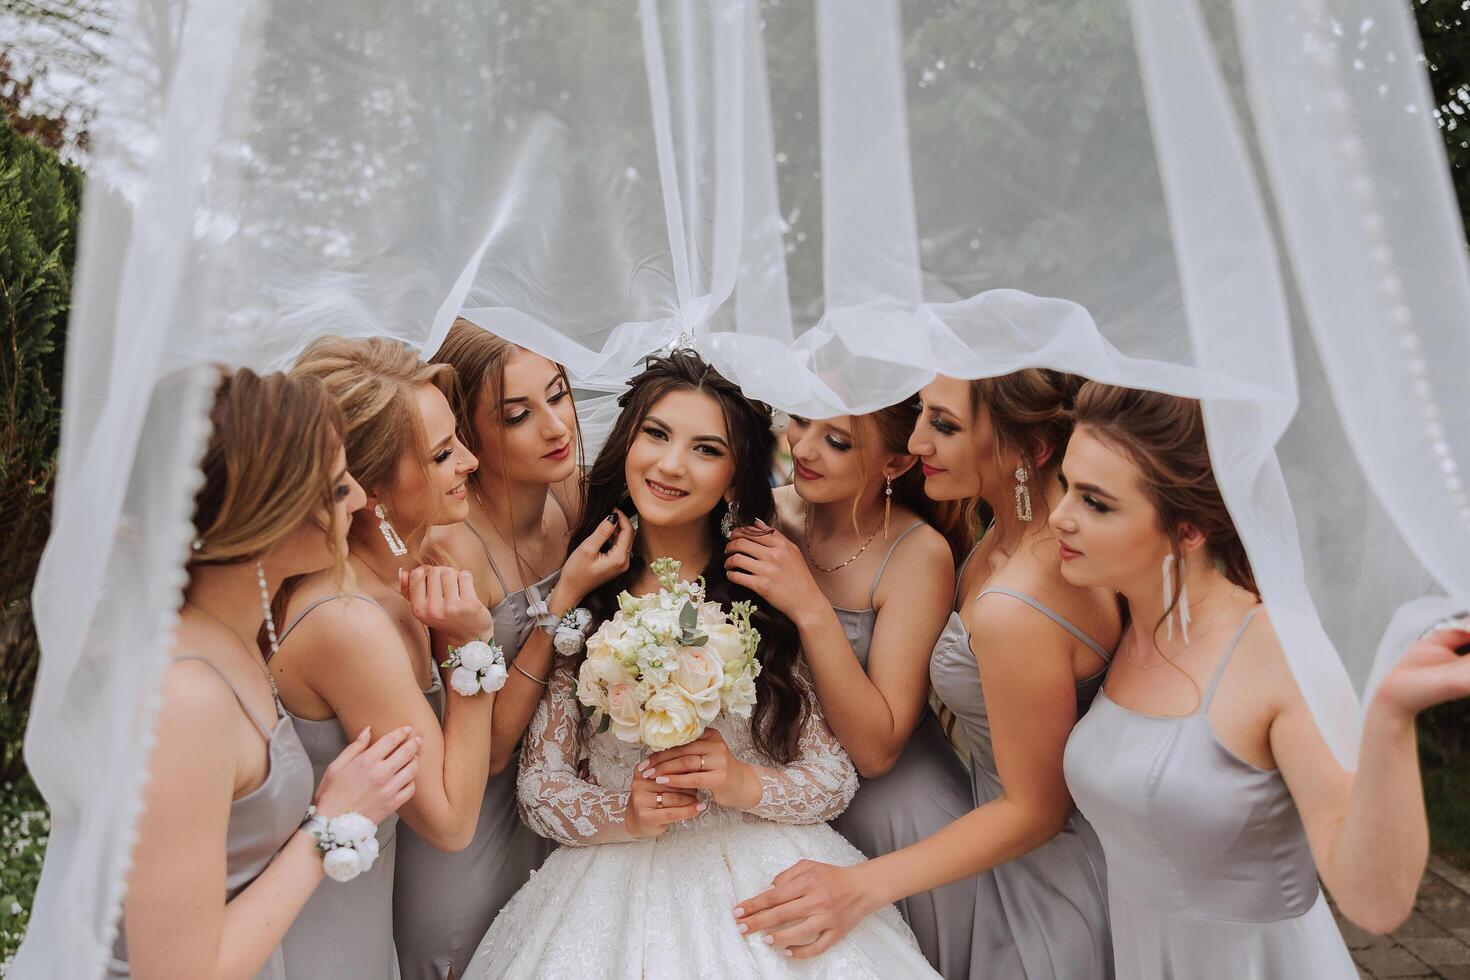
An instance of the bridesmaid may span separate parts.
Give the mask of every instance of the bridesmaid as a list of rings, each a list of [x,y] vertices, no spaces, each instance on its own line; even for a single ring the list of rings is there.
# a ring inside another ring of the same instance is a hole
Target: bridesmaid
[[[430,536],[457,567],[472,572],[476,593],[493,614],[495,637],[512,668],[505,689],[498,693],[492,725],[490,772],[473,839],[465,850],[445,853],[406,828],[400,835],[394,899],[394,936],[402,975],[409,980],[435,980],[462,975],[476,947],[500,909],[556,846],[522,824],[515,801],[520,739],[545,688],[545,669],[527,670],[515,657],[536,624],[530,610],[532,596],[548,596],[566,554],[569,529],[580,516],[577,422],[569,380],[560,365],[507,342],[465,320],[458,319],[432,362],[452,366],[459,380],[453,402],[460,434],[482,465],[469,478],[468,516],[460,523],[436,527]]]
[[[779,532],[764,534],[738,530],[726,549],[729,580],[750,589],[795,621],[826,719],[861,775],[859,792],[833,826],[871,859],[921,840],[968,812],[972,805],[968,775],[935,716],[926,706],[930,655],[946,621],[954,588],[953,551],[936,527],[940,522],[935,504],[923,495],[922,477],[905,446],[919,413],[917,398],[867,415],[814,421],[792,415],[786,433],[793,459],[793,485],[775,491]],[[902,898],[898,904],[932,966],[947,978],[968,978],[975,890],[964,882]]]
[[[1076,399],[1077,426],[1060,473],[1067,494],[1051,516],[1066,579],[1079,587],[1116,589],[1126,598],[1132,621],[1106,685],[1066,746],[1066,774],[1072,793],[1101,836],[1109,861],[1113,936],[1119,976],[1200,978],[1351,977],[1358,976],[1318,884],[1321,878],[1345,915],[1374,932],[1389,932],[1409,915],[1425,863],[1428,839],[1413,720],[1420,710],[1470,693],[1470,658],[1456,658],[1453,647],[1470,639],[1464,630],[1441,630],[1418,642],[1382,683],[1368,707],[1356,775],[1340,768],[1314,722],[1259,599],[1250,563],[1213,476],[1199,402],[1169,395],[1088,384]]]
[[[445,690],[430,645],[429,626],[440,644],[493,638],[491,614],[474,595],[470,573],[417,565],[430,556],[426,540],[430,526],[461,521],[467,513],[467,480],[477,461],[458,441],[448,397],[455,382],[449,367],[425,365],[410,348],[392,340],[323,338],[304,351],[292,374],[321,380],[344,412],[347,461],[367,492],[367,506],[353,521],[348,537],[349,587],[329,576],[314,575],[290,587],[281,617],[287,624],[271,668],[317,771],[337,752],[347,733],[365,726],[411,725],[422,738],[415,796],[401,814],[417,835],[448,851],[465,847],[473,836],[488,776],[494,695],[481,693],[468,697]],[[304,980],[320,977],[390,978],[398,974],[392,935],[392,895],[396,848],[396,819],[379,825],[379,860],[356,880],[317,893],[286,937],[283,949],[289,975]]]
[[[928,496],[986,505],[995,520],[961,569],[956,607],[930,662],[935,691],[961,722],[972,757],[973,811],[922,842],[849,869],[802,862],[777,877],[774,888],[738,907],[736,915],[750,930],[772,930],[771,939],[800,958],[818,955],[872,909],[906,895],[969,878],[976,903],[970,963],[987,978],[1095,978],[1113,976],[1102,846],[1072,804],[1062,774],[1062,757],[1068,735],[1103,679],[1121,629],[1119,611],[1110,589],[1073,586],[1061,577],[1058,551],[1045,519],[1061,493],[1055,475],[1070,428],[1066,412],[1077,380],[1055,372],[1033,369],[973,383],[940,376],[921,391],[924,412],[908,446],[921,459]]]
[[[201,467],[204,483],[195,498],[193,550],[170,663],[163,672],[161,698],[123,919],[106,976],[285,977],[279,945],[291,923],[323,878],[323,857],[302,825],[309,803],[327,819],[354,811],[381,822],[413,795],[418,742],[406,728],[393,728],[371,745],[367,728],[337,755],[313,794],[312,765],[281,706],[253,638],[270,624],[272,585],[287,576],[317,572],[340,577],[348,524],[364,493],[346,469],[340,413],[318,381],[240,371],[221,380],[211,415],[212,433]]]

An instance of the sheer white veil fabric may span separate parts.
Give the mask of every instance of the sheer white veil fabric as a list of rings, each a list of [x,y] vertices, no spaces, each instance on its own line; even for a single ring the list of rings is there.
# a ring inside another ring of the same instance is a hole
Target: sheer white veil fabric
[[[54,815],[47,864],[16,975],[98,977],[113,938],[146,769],[158,685],[183,577],[214,362],[278,369],[320,334],[392,335],[432,353],[457,314],[566,364],[580,387],[616,392],[647,353],[688,332],[723,373],[779,408],[818,417],[870,410],[902,399],[939,372],[968,379],[1038,365],[1203,398],[1216,468],[1296,676],[1338,757],[1354,764],[1359,689],[1447,604],[1470,605],[1470,425],[1470,274],[1408,8],[1381,0],[1060,0],[975,4],[938,0],[645,0],[589,5],[569,0],[352,0],[133,0],[120,15],[94,136],[68,356],[56,523],[33,596],[44,656],[25,750]],[[595,443],[616,409],[584,399],[587,439]]]

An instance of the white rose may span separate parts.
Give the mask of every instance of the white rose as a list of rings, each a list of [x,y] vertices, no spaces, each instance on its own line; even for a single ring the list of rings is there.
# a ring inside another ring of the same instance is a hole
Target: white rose
[[[643,743],[656,750],[662,750],[686,744],[699,736],[704,728],[694,705],[676,689],[666,688],[656,692],[645,705],[640,725],[640,732]]]
[[[464,666],[454,668],[450,676],[450,686],[454,691],[462,696],[471,696],[480,692],[480,685],[478,673],[475,669]]]
[[[639,617],[639,622],[643,629],[657,636],[667,636],[676,633],[679,628],[679,613],[675,610],[662,608],[645,612]]]
[[[721,708],[721,692],[724,680],[723,664],[718,654],[703,647],[686,647],[681,650],[680,663],[672,679],[682,693],[694,704],[700,720],[706,725],[714,720]]]
[[[735,680],[730,689],[724,693],[723,700],[726,708],[734,714],[744,718],[749,718],[753,707],[756,702],[756,689],[754,677],[749,674],[745,674]]]
[[[371,835],[365,839],[357,843],[355,847],[364,871],[369,870],[379,855],[379,845],[376,837]]]
[[[508,670],[504,663],[497,661],[492,663],[480,673],[479,680],[480,688],[487,693],[493,693],[499,691],[505,684],[508,678]]]
[[[485,669],[496,660],[495,651],[492,646],[482,641],[474,641],[457,649],[460,665],[475,671]]]
[[[706,646],[717,654],[722,664],[730,664],[740,661],[743,656],[743,643],[738,629],[731,623],[714,623],[705,628],[707,639]]]
[[[327,832],[336,842],[357,842],[373,836],[376,830],[375,824],[363,815],[354,811],[345,813],[332,818],[328,821]]]
[[[578,630],[565,627],[558,627],[554,634],[553,643],[555,651],[559,654],[565,656],[573,656],[582,649],[584,642],[582,633]]]
[[[334,848],[326,853],[323,860],[324,871],[327,877],[339,883],[348,881],[356,877],[365,869],[357,851],[352,848]]]
[[[641,731],[642,711],[639,704],[637,685],[625,681],[609,685],[607,692],[607,714],[613,734],[622,741],[635,743],[639,741]]]

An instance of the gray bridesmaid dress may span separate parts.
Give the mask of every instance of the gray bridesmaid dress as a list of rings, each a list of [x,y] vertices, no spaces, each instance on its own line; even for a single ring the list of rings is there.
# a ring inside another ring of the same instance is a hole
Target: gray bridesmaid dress
[[[1220,678],[1256,607],[1245,618],[1225,652],[1194,714],[1173,717],[1139,714],[1114,703],[1103,691],[1072,733],[1065,755],[1066,780],[1077,804],[1096,827],[1109,861],[1113,943],[1119,977],[1204,980],[1261,980],[1292,977],[1351,978],[1358,974],[1325,900],[1300,816],[1280,772],[1261,769],[1237,757],[1216,738],[1206,715]]]
[[[971,960],[973,975],[1002,980],[1092,980],[1114,976],[1107,902],[1107,879],[1102,846],[1089,823],[1074,809],[1059,835],[1029,852],[970,879],[976,898]],[[961,722],[971,752],[972,806],[979,807],[1003,794],[993,751],[988,715],[977,663],[960,616],[953,613],[931,659],[931,681],[938,696]],[[1029,596],[1000,587],[987,587],[976,597],[996,593],[1029,604],[1110,662],[1109,652],[1050,608]],[[1104,680],[1106,668],[1077,684],[1078,715],[1082,713]]]
[[[516,806],[516,783],[519,764],[519,747],[504,771],[488,779],[475,834],[469,846],[459,852],[442,852],[416,836],[406,825],[401,829],[393,904],[393,927],[402,977],[406,980],[441,980],[449,975],[462,976],[474,952],[500,910],[557,845],[537,835],[522,823]],[[484,551],[505,597],[491,610],[495,625],[495,640],[511,664],[535,625],[528,608],[531,590],[539,597],[547,596],[560,573],[559,569],[527,589],[510,592],[487,547]],[[433,703],[442,721],[443,691]]]
[[[394,980],[399,976],[392,934],[392,909],[394,870],[396,859],[398,813],[394,813],[378,825],[377,838],[381,854],[370,869],[348,882],[323,881],[286,934],[282,944],[287,976],[292,980],[314,980],[339,977],[357,980]],[[317,785],[328,766],[350,742],[338,719],[314,720],[291,715],[311,763]],[[359,599],[374,605],[392,620],[392,615],[368,596],[328,595],[311,602],[281,633],[281,642],[314,608],[336,599]],[[438,669],[431,669],[431,687],[423,693],[429,698],[442,689]]]
[[[830,824],[870,859],[915,843],[935,833],[970,811],[972,804],[968,773],[934,714],[926,708],[899,759],[889,772],[876,778],[860,778],[858,791],[848,809]],[[970,945],[975,906],[974,889],[967,880],[904,898],[897,903],[931,965],[948,980],[963,980],[970,976]],[[877,614],[872,605],[881,578],[900,541],[923,523],[917,522],[897,537],[874,577],[867,609],[853,610],[833,606],[857,658],[866,671]]]
[[[244,701],[226,676],[214,664],[201,656],[179,656],[175,661],[196,660],[209,666],[232,692],[245,713],[267,742],[269,762],[265,780],[255,789],[231,803],[226,842],[226,901],[232,900],[264,871],[299,827],[312,800],[315,785],[310,762],[292,722],[280,702],[276,702],[277,718],[274,728],[267,728]],[[106,973],[107,980],[123,980],[132,976],[127,953],[125,930],[121,923]],[[255,980],[285,980],[282,950],[277,947]]]

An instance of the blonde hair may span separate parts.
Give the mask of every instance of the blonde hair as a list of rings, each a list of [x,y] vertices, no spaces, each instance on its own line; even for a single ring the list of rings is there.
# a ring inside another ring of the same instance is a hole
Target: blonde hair
[[[324,337],[312,343],[302,354],[291,371],[294,376],[318,378],[341,410],[345,421],[344,443],[349,469],[368,494],[380,496],[392,511],[391,497],[398,481],[398,463],[407,452],[428,472],[423,457],[428,448],[414,392],[425,384],[435,386],[452,405],[458,397],[453,370],[445,364],[426,365],[411,347],[398,341],[381,338],[355,339]],[[429,529],[426,521],[423,526],[397,528],[405,541],[417,538]]]
[[[334,557],[339,578],[345,571],[345,557],[338,544],[333,489],[338,474],[334,471],[336,453],[343,444],[344,423],[341,411],[318,379],[277,373],[258,375],[247,368],[222,375],[210,415],[213,430],[201,464],[203,484],[196,494],[193,521],[197,541],[188,565],[229,564],[255,559],[324,510],[328,518],[323,530]]]

